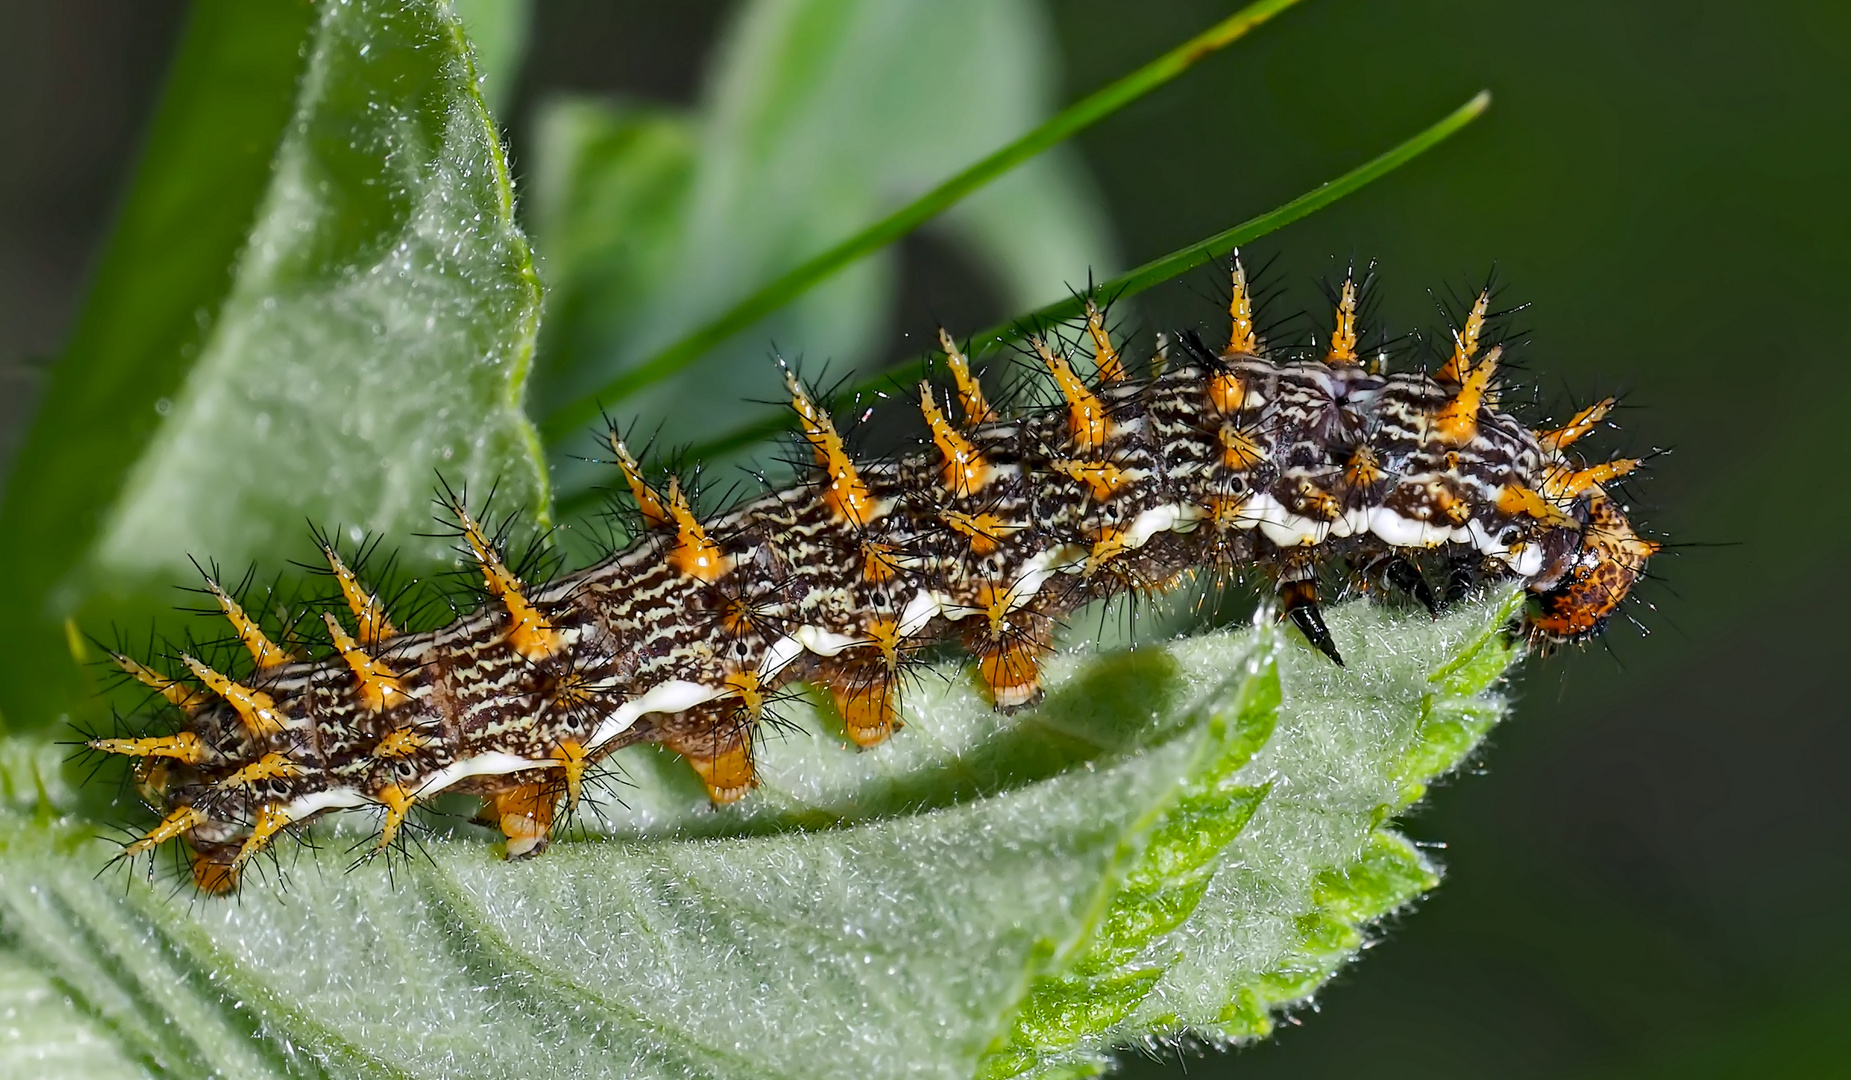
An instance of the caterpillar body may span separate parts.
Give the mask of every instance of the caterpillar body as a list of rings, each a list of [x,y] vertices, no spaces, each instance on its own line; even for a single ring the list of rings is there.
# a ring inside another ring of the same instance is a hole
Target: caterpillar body
[[[627,550],[542,586],[522,582],[458,499],[449,505],[491,597],[479,610],[431,633],[404,633],[331,545],[323,549],[351,616],[323,612],[332,655],[301,661],[273,642],[227,590],[207,584],[255,663],[237,678],[182,653],[186,682],[120,655],[117,664],[158,693],[179,721],[172,733],[89,740],[92,750],[136,757],[139,786],[165,817],[123,850],[130,859],[173,840],[190,848],[193,881],[206,892],[226,892],[277,837],[333,810],[368,807],[381,818],[379,849],[392,844],[414,808],[445,791],[480,796],[512,859],[544,851],[557,816],[577,803],[589,768],[632,743],[660,742],[691,762],[715,804],[738,800],[754,786],[753,744],[768,698],[795,679],[826,687],[852,740],[873,747],[900,726],[899,692],[908,660],[929,644],[961,641],[996,707],[1032,702],[1057,621],[1095,599],[1167,589],[1193,570],[1257,570],[1277,584],[1281,609],[1332,662],[1342,662],[1318,612],[1319,570],[1340,566],[1352,580],[1404,590],[1432,610],[1477,579],[1520,580],[1532,595],[1524,627],[1536,639],[1571,642],[1599,632],[1660,546],[1638,535],[1607,486],[1639,466],[1632,458],[1584,466],[1569,448],[1601,424],[1614,402],[1600,401],[1555,430],[1533,431],[1497,407],[1498,347],[1481,348],[1489,297],[1480,295],[1437,371],[1381,373],[1357,354],[1357,285],[1344,282],[1328,349],[1312,356],[1269,350],[1256,331],[1246,273],[1234,262],[1229,344],[1214,350],[1187,334],[1158,371],[1134,378],[1093,303],[1075,334],[1086,350],[1037,336],[1029,344],[1061,395],[1057,405],[1007,414],[991,405],[955,343],[941,331],[951,388],[919,387],[929,439],[891,462],[857,465],[830,418],[794,378],[788,380],[802,441],[818,464],[808,479],[702,521],[676,478],[655,485],[619,438],[611,445],[645,531]],[[1421,561],[1449,568],[1437,590],[1418,567]],[[1089,351],[1093,378],[1075,370]]]

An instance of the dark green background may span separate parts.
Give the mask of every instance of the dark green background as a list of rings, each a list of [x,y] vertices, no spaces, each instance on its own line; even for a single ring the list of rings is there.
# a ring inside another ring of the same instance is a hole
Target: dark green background
[[[1529,664],[1516,713],[1481,759],[1488,776],[1459,776],[1412,825],[1414,836],[1445,841],[1449,881],[1320,998],[1321,1011],[1267,1045],[1189,1069],[1269,1076],[1851,1075],[1850,815],[1845,654],[1851,524],[1842,462],[1851,424],[1846,308],[1851,296],[1851,6],[1841,4],[1356,2],[1313,0],[1181,84],[1104,125],[1084,143],[1134,260],[1196,237],[1251,208],[1274,203],[1487,85],[1497,97],[1491,114],[1448,146],[1269,242],[1286,274],[1324,272],[1328,254],[1381,258],[1389,313],[1430,323],[1426,287],[1471,287],[1494,261],[1532,336],[1526,358],[1549,400],[1627,390],[1621,448],[1672,447],[1639,490],[1638,517],[1693,546],[1657,563],[1663,583],[1644,587],[1646,636],[1617,625],[1601,648]],[[1217,3],[1093,4],[1061,5],[1072,79],[1121,69],[1213,16]],[[1172,289],[1165,309],[1185,318],[1190,300]]]
[[[1672,448],[1638,489],[1637,516],[1685,546],[1659,561],[1639,616],[1649,635],[1622,624],[1598,647],[1529,664],[1516,713],[1481,758],[1486,774],[1457,777],[1410,826],[1417,837],[1444,841],[1449,880],[1413,917],[1386,926],[1380,946],[1267,1045],[1187,1063],[1189,1075],[1804,1076],[1851,1074],[1850,832],[1843,674],[1851,553],[1845,454],[1851,403],[1845,308],[1851,293],[1851,8],[1837,3],[1469,3],[1434,0],[1309,0],[1274,24],[1085,136],[1081,144],[1132,263],[1153,257],[1270,206],[1384,148],[1487,86],[1496,96],[1490,115],[1439,151],[1259,247],[1289,291],[1279,311],[1312,301],[1334,258],[1381,259],[1383,316],[1398,329],[1436,322],[1427,290],[1467,292],[1496,264],[1507,302],[1528,302],[1526,364],[1552,405],[1622,389],[1630,406],[1614,449]],[[0,119],[9,165],[0,174],[0,450],[35,381],[29,358],[56,350],[178,27],[178,4],[90,0],[66,4],[8,3],[0,24]],[[622,91],[688,101],[725,3],[540,2],[529,61],[508,116],[518,164],[533,104],[557,88]],[[1137,65],[1229,10],[1208,0],[1135,3],[1054,2],[1073,96]],[[992,311],[946,252],[910,244],[906,332],[922,333],[926,310],[975,325]],[[1139,318],[1150,327],[1213,321],[1201,276],[1151,295]],[[1131,1066],[1132,1075],[1181,1074],[1174,1064]]]

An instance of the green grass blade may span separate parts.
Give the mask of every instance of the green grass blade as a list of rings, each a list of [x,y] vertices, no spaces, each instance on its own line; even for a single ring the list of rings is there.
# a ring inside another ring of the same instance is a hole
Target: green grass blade
[[[1490,91],[1482,91],[1445,118],[1378,157],[1266,213],[1145,264],[1104,284],[1098,291],[1100,295],[1115,298],[1133,296],[1311,214],[1404,165],[1440,143],[1480,116],[1491,105]],[[1074,297],[1044,308],[1024,320],[986,332],[977,340],[1003,342],[1016,339],[1024,328],[1039,322],[1057,322],[1079,315],[1083,309],[1083,298]]]
[[[1135,295],[1300,219],[1369,184],[1439,144],[1478,117],[1490,106],[1489,91],[1480,93],[1440,121],[1379,156],[1270,211],[1147,263],[1098,286],[1096,293],[1118,299]],[[1071,318],[1083,311],[1083,297],[1071,297],[973,336],[970,347],[974,354],[986,354],[1024,335],[1034,327]],[[729,454],[790,428],[792,416],[784,409],[755,424],[743,426],[724,436],[693,447],[686,453],[687,460],[706,460]],[[874,375],[844,392],[850,394],[880,390],[921,376],[930,358]],[[591,491],[561,504],[560,517],[569,518],[593,506],[601,494]]]
[[[556,411],[539,425],[546,442],[554,444],[600,418],[600,403],[610,404],[687,366],[714,347],[783,306],[848,265],[908,235],[919,226],[1008,171],[1074,135],[1183,73],[1203,58],[1235,41],[1298,0],[1258,0],[1150,63],[1067,108],[1015,142],[968,167],[917,200],[767,284],[712,321],[588,395]]]

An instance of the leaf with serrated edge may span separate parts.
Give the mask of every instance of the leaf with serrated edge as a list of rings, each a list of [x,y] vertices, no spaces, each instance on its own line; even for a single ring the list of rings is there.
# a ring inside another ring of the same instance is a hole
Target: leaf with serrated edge
[[[1467,604],[1437,621],[1360,602],[1333,607],[1328,621],[1351,666],[1341,671],[1282,631],[1220,633],[1129,651],[1080,648],[1051,663],[1046,703],[1000,718],[977,697],[962,664],[930,668],[908,698],[905,731],[874,751],[850,753],[828,719],[801,701],[786,706],[787,730],[764,743],[765,792],[719,812],[664,779],[646,790],[606,784],[603,808],[540,859],[506,864],[483,835],[421,836],[410,857],[344,868],[370,842],[363,827],[318,828],[315,848],[280,847],[281,867],[263,866],[233,903],[92,872],[110,850],[78,822],[7,812],[0,847],[0,919],[14,948],[79,992],[80,1009],[134,1057],[174,1070],[226,1060],[246,1030],[265,1033],[245,1050],[256,1073],[307,1054],[334,1075],[937,1076],[1061,1075],[1095,1068],[1112,1046],[1192,1029],[1223,1039],[1263,1034],[1274,1010],[1312,994],[1363,942],[1369,924],[1438,880],[1417,849],[1382,825],[1416,789],[1467,754],[1483,729],[1457,720],[1501,711],[1482,653],[1515,659],[1497,631],[1512,611],[1504,596]],[[626,751],[616,763],[635,777],[650,756]],[[15,769],[40,768],[29,753],[7,759]],[[1135,688],[1094,704],[1102,687]]]

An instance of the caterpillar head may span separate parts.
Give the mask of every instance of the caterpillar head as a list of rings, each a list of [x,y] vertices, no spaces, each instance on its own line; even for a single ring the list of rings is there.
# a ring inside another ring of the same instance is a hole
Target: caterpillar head
[[[1663,545],[1638,536],[1619,505],[1596,484],[1577,500],[1572,514],[1580,523],[1579,540],[1558,564],[1560,572],[1546,576],[1531,588],[1536,600],[1527,621],[1532,633],[1547,642],[1581,641],[1597,633],[1619,607],[1643,572],[1646,563]]]

